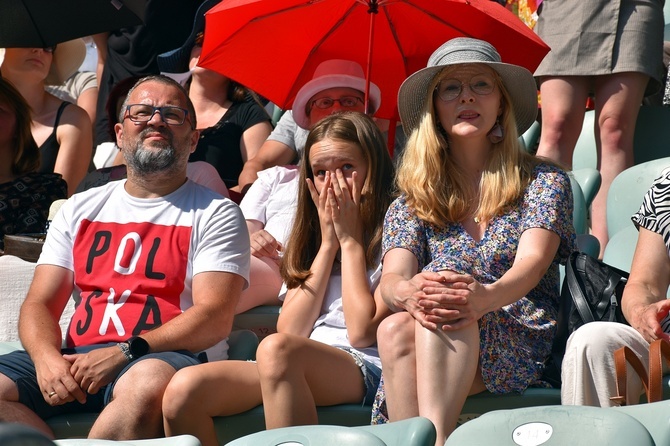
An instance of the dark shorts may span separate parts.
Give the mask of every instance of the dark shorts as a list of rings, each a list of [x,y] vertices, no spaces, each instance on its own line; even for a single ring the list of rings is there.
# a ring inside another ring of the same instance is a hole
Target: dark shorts
[[[34,364],[25,350],[18,350],[7,354],[0,356],[0,373],[8,377],[17,384],[19,395],[19,402],[25,405],[43,419],[47,419],[60,414],[83,413],[96,413],[101,411],[111,400],[114,385],[122,375],[136,363],[146,359],[158,359],[164,361],[176,370],[201,363],[196,356],[187,351],[150,353],[127,365],[119,374],[113,382],[103,387],[95,394],[87,394],[86,403],[82,404],[76,401],[57,406],[51,406],[44,399],[40,388],[37,382]],[[115,343],[62,349],[63,354],[84,353],[100,348],[116,345]]]

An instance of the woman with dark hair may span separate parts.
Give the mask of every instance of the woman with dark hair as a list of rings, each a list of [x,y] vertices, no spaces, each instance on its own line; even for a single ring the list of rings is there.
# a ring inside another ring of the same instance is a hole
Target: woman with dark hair
[[[73,194],[88,171],[92,161],[92,128],[90,119],[87,113],[77,105],[60,99],[45,91],[45,86],[51,84],[61,84],[76,70],[83,60],[85,53],[85,47],[79,38],[73,41],[63,42],[54,47],[40,48],[4,48],[0,54],[1,74],[7,80],[18,90],[30,107],[32,114],[31,132],[40,149],[41,162],[38,171],[44,173],[59,173],[67,183],[69,196]],[[77,54],[77,45],[83,53]]]
[[[228,188],[232,188],[238,184],[238,178],[246,162],[253,158],[272,130],[271,118],[260,103],[255,94],[240,84],[214,71],[198,66],[204,35],[204,13],[221,0],[206,0],[198,9],[191,34],[181,48],[159,55],[157,60],[162,73],[174,78],[185,77],[184,82],[196,111],[201,136],[196,149],[188,161],[205,161],[213,165]]]
[[[4,235],[9,234],[43,233],[52,201],[67,197],[67,186],[60,174],[36,173],[40,163],[40,153],[31,133],[31,119],[29,107],[19,92],[5,80],[0,77],[0,249],[4,249]]]

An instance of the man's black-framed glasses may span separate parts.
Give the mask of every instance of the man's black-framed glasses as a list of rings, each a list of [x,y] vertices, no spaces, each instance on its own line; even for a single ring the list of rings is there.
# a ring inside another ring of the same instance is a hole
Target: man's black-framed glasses
[[[345,96],[338,99],[328,97],[324,97],[314,100],[311,104],[316,107],[320,109],[326,109],[331,108],[336,101],[344,108],[352,108],[356,107],[358,103],[364,101],[360,97],[354,96]]]
[[[155,107],[148,104],[130,104],[126,106],[127,113],[126,117],[130,119],[133,122],[149,122],[157,111],[165,123],[169,125],[182,125],[185,121],[188,114],[188,110],[174,106]]]

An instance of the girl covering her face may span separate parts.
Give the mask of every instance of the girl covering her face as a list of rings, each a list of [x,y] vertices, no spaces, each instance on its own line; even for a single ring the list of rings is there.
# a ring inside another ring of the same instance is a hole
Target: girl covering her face
[[[378,287],[381,269],[379,262],[383,221],[386,210],[392,199],[393,166],[382,136],[372,119],[361,113],[345,112],[326,117],[311,130],[302,159],[296,218],[279,268],[287,289],[275,333],[263,339],[256,353],[257,362],[223,361],[199,365],[178,371],[166,391],[163,406],[167,435],[194,434],[205,445],[218,445],[210,417],[240,413],[263,403],[267,428],[318,423],[316,407],[347,403],[372,404],[381,373],[376,345],[377,326],[391,312],[383,301]]]

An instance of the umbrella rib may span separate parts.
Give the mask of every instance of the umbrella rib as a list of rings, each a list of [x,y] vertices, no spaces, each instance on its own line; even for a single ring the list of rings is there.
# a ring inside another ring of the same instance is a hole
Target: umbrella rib
[[[43,44],[43,48],[51,44],[51,42],[46,42],[46,41],[42,33],[37,25],[37,24],[31,11],[25,4],[26,3],[22,3],[22,6],[25,8],[26,12],[34,26],[35,31],[37,34],[40,40]]]
[[[439,16],[429,11],[418,5],[412,0],[387,0],[383,3],[389,3],[400,2],[419,11],[429,17],[442,24],[450,27],[464,35],[468,34],[462,29],[457,26],[457,21],[449,22],[446,21]],[[471,7],[471,4],[466,0],[466,1],[459,2]],[[458,2],[452,1],[452,3],[460,3]]]
[[[351,5],[344,14],[342,14],[341,18],[329,28],[327,33],[323,34],[316,44],[312,46],[312,48],[308,54],[307,61],[311,58],[326,39],[343,24],[347,16],[352,12],[355,6]],[[367,4],[367,0],[357,0],[358,3],[362,3]]]

